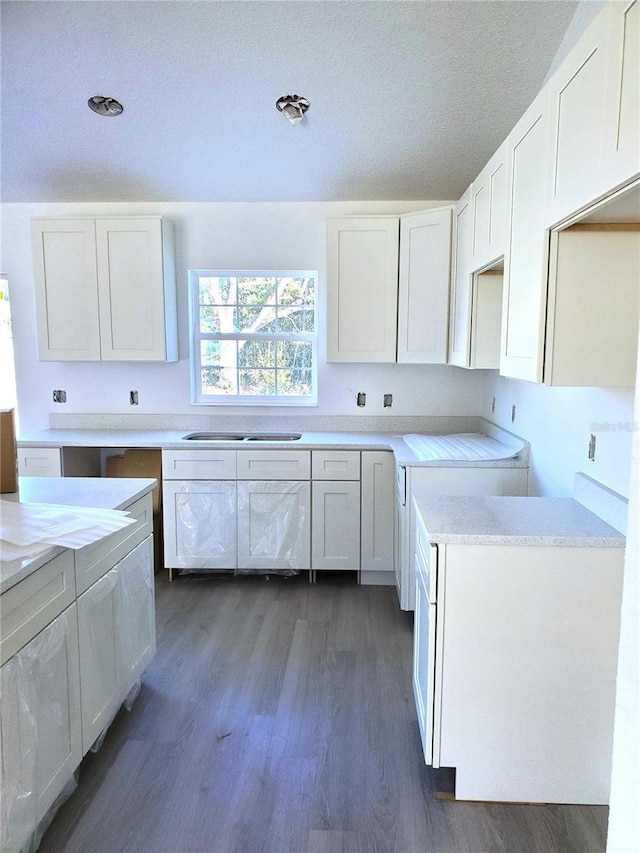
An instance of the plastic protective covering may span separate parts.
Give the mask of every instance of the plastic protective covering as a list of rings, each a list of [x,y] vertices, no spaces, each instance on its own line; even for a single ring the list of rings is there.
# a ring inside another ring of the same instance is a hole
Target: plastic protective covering
[[[238,483],[238,567],[235,574],[276,574],[293,575],[309,567],[310,482],[268,481],[246,481]]]
[[[36,849],[43,833],[56,810],[75,788],[74,770],[79,760],[79,718],[75,716],[79,702],[77,671],[69,671],[73,656],[69,654],[70,643],[74,650],[78,638],[74,604],[2,666],[2,713],[1,738],[2,796],[0,802],[0,848],[5,853]]]
[[[183,572],[229,569],[235,568],[237,563],[236,508],[236,483],[231,481],[181,481],[174,498],[175,506],[177,551],[185,565],[177,567]]]

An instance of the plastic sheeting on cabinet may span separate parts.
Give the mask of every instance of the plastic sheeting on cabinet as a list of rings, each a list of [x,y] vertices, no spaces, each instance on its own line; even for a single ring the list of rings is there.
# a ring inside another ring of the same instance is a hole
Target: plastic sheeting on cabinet
[[[2,758],[2,782],[0,848],[8,852],[36,849],[42,834],[41,824],[44,814],[59,807],[76,787],[74,772],[80,758],[80,735],[79,720],[73,718],[79,703],[77,672],[67,671],[75,665],[69,647],[77,648],[77,629],[75,605],[71,605],[46,628],[2,666],[2,740],[0,747]]]
[[[237,561],[236,497],[236,481],[198,481],[180,481],[178,490],[174,496],[176,546],[182,561],[190,563],[188,567],[180,567],[181,573],[201,572],[209,570],[216,571],[222,568],[235,568]]]
[[[308,481],[243,481],[238,483],[238,567],[235,574],[259,573],[264,574],[274,573],[292,575],[309,568],[310,552],[310,485]]]

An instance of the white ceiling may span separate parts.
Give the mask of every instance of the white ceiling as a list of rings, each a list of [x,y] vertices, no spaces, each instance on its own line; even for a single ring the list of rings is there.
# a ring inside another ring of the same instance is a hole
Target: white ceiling
[[[256,201],[457,199],[508,133],[540,87],[578,4],[569,0],[294,0],[103,0],[96,2],[48,0],[2,1],[2,200],[7,201]],[[274,107],[278,96],[297,92],[312,103],[305,119],[295,128]],[[96,116],[85,104],[91,95],[107,95],[122,101],[125,113],[115,119]]]

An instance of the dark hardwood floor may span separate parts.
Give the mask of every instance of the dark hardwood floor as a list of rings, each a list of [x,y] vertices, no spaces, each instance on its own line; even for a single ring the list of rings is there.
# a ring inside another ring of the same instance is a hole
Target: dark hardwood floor
[[[322,575],[314,586],[305,578],[191,576],[170,583],[157,575],[158,652],[143,680],[141,692],[130,712],[120,711],[98,753],[88,755],[81,767],[78,788],[57,815],[41,842],[41,853],[296,853],[598,853],[605,850],[607,808],[578,806],[537,806],[455,803],[435,799],[435,792],[452,789],[451,771],[435,771],[424,766],[411,689],[412,617],[400,610],[392,587],[364,587]]]

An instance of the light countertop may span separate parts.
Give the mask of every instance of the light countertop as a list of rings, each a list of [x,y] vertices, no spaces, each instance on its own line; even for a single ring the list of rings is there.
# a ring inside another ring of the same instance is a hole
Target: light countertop
[[[432,496],[415,499],[416,508],[423,520],[431,542],[441,544],[567,546],[580,547],[625,547],[625,537],[572,498],[522,497],[499,497]]]
[[[20,477],[19,482],[19,492],[11,494],[3,494],[1,498],[28,503],[41,503],[121,510],[150,492],[156,486],[156,480],[147,478],[90,478]],[[0,561],[0,592],[1,594],[63,551],[62,547],[44,546],[41,552],[33,556],[11,561]]]
[[[293,441],[195,441],[185,440],[184,436],[195,430],[184,429],[158,430],[134,429],[128,430],[106,429],[50,429],[22,436],[18,440],[18,447],[76,447],[119,448],[204,449],[236,450],[299,449],[388,450],[394,453],[396,464],[405,466],[434,467],[528,467],[528,446],[515,457],[496,460],[420,460],[404,441],[402,435],[382,432],[301,432],[301,438]],[[499,441],[502,431],[494,426],[490,434]],[[235,432],[238,430],[219,430],[223,432]]]

